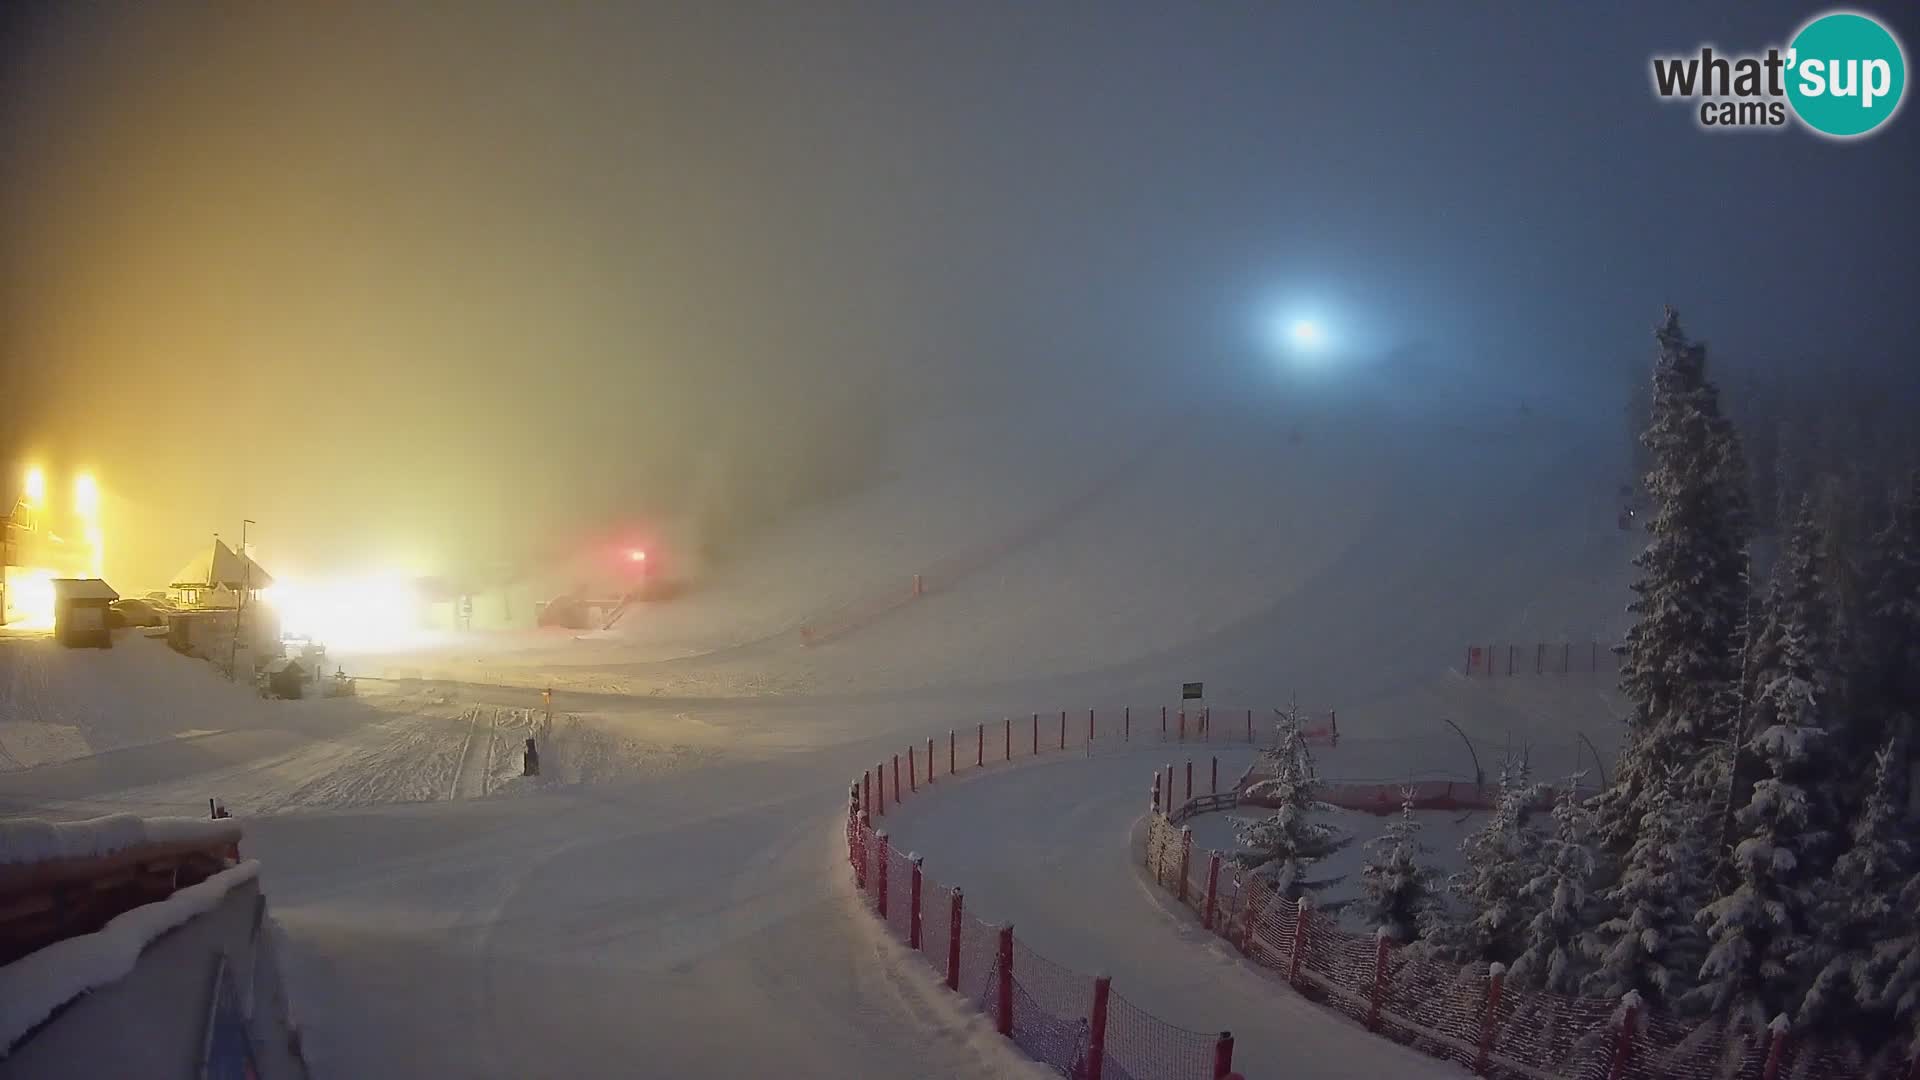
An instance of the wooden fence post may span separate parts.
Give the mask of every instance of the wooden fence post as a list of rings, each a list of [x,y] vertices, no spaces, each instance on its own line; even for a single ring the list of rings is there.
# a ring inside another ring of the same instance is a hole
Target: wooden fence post
[[[1767,1055],[1763,1069],[1762,1080],[1778,1080],[1785,1049],[1790,1030],[1790,1023],[1785,1013],[1780,1013],[1768,1025],[1769,1038]]]
[[[1218,795],[1218,758],[1215,754],[1211,759],[1210,782],[1209,794]]]
[[[1383,925],[1376,929],[1376,949],[1374,975],[1366,1026],[1371,1030],[1378,1031],[1387,971],[1387,962],[1391,936],[1387,927]]]
[[[1123,741],[1130,741],[1130,705],[1123,708]]]
[[[1477,1049],[1474,1071],[1477,1075],[1486,1075],[1488,1062],[1497,1031],[1499,1007],[1506,968],[1503,963],[1495,962],[1489,966],[1489,983]]]
[[[1032,754],[1037,756],[1039,743],[1038,736],[1038,713],[1032,714]]]
[[[950,777],[954,775],[956,771],[956,732],[950,729],[949,738],[949,773]]]
[[[1190,757],[1185,764],[1185,802],[1191,802],[1193,795],[1193,786],[1192,782],[1193,774],[1193,762]]]
[[[1004,718],[1005,728],[1005,760],[1011,761],[1011,721],[1010,716]]]
[[[1157,769],[1154,773],[1154,780],[1152,790],[1152,810],[1157,816],[1161,811],[1161,775]]]
[[[976,767],[983,767],[984,763],[984,723],[980,722],[977,727]]]
[[[885,761],[877,765],[875,769],[876,779],[875,789],[878,814],[884,816],[886,805],[886,780]]]
[[[1001,1035],[1011,1037],[1013,1028],[1013,924],[1007,924],[999,930],[997,967],[998,973],[996,1028]]]
[[[911,865],[909,937],[908,944],[911,949],[918,951],[922,948],[922,900],[923,862],[922,857],[915,853],[910,853],[908,857]]]
[[[917,791],[915,756],[915,747],[910,744],[908,752],[908,784],[910,793]]]
[[[897,805],[901,800],[900,776],[899,763],[899,756],[897,753],[892,756],[893,774],[893,798]]]
[[[1290,985],[1298,985],[1301,958],[1307,943],[1308,925],[1311,915],[1311,903],[1308,897],[1302,896],[1296,904],[1296,920],[1290,948],[1288,979]]]
[[[1067,711],[1063,709],[1060,713],[1060,717],[1058,739],[1058,748],[1064,751],[1066,744]]]
[[[963,899],[962,890],[956,886],[951,889],[950,923],[947,962],[947,985],[950,990],[957,991],[959,987],[961,947],[963,928]]]
[[[1093,988],[1093,999],[1089,1020],[1089,1041],[1086,1050],[1086,1066],[1084,1074],[1087,1080],[1102,1080],[1104,1065],[1104,1048],[1108,1014],[1111,977],[1104,973],[1095,976]]]
[[[1638,1017],[1643,1002],[1638,992],[1629,990],[1621,999],[1621,1019],[1617,1031],[1607,1080],[1623,1080],[1632,1052]]]
[[[1218,879],[1221,863],[1221,854],[1217,851],[1211,851],[1209,858],[1207,881],[1203,917],[1203,928],[1210,931],[1214,929]]]
[[[886,921],[888,914],[889,872],[890,859],[888,834],[884,829],[874,833],[878,845],[876,885],[877,911],[881,920]]]
[[[1232,1072],[1232,1063],[1234,1039],[1230,1031],[1221,1031],[1216,1042],[1213,1071],[1213,1080],[1226,1080]]]
[[[1179,877],[1179,882],[1177,888],[1177,899],[1184,903],[1188,897],[1188,882],[1192,841],[1191,827],[1183,826],[1181,830],[1181,847]]]

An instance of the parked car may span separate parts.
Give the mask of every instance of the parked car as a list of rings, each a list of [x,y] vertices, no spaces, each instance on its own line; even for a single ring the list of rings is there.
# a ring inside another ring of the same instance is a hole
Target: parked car
[[[125,598],[113,602],[110,606],[108,621],[112,628],[132,627],[159,627],[167,625],[172,609],[153,600],[136,598]]]

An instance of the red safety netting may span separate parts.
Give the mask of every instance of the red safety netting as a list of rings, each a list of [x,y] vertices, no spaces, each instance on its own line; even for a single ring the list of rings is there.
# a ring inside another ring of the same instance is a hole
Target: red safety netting
[[[1503,985],[1495,1003],[1488,969],[1459,968],[1410,956],[1406,950],[1390,946],[1382,959],[1376,939],[1342,930],[1331,916],[1309,911],[1303,919],[1296,904],[1280,897],[1260,878],[1224,868],[1217,885],[1213,930],[1260,964],[1288,976],[1297,991],[1424,1052],[1492,1075],[1563,1080],[1600,1080],[1611,1076],[1623,1043],[1624,1006],[1617,1000],[1565,996]],[[1770,1044],[1766,1031],[1729,1032],[1716,1023],[1641,1014],[1619,1064],[1619,1076],[1639,1080],[1756,1080],[1762,1075]],[[1845,1048],[1789,1037],[1780,1050],[1779,1079],[1905,1077],[1909,1061],[1864,1062]],[[1147,869],[1169,894],[1178,896],[1181,829],[1157,814],[1147,833]],[[1206,859],[1198,854],[1189,861],[1186,904],[1205,912]],[[1293,954],[1297,940],[1302,951],[1296,967]]]
[[[1014,938],[1010,1012],[1013,1041],[1029,1056],[1071,1075],[1084,1075],[1091,1050],[1095,979],[1053,962]],[[1218,1037],[1168,1025],[1110,992],[1103,1074],[1116,1080],[1199,1080],[1212,1077]],[[997,1016],[1001,983],[998,971],[1000,931],[967,912],[961,908],[958,992],[987,1014]],[[923,871],[921,881],[922,957],[937,974],[946,976],[953,924],[953,892]],[[909,942],[912,923],[912,862],[907,853],[890,846],[885,857],[886,927],[899,941]],[[873,828],[855,819],[847,826],[848,860],[857,872],[865,867],[864,897],[876,910],[882,884],[880,842]]]
[[[1105,1075],[1138,1078],[1156,1077],[1178,1080],[1210,1080],[1218,1041],[1216,1034],[1193,1031],[1164,1022],[1134,1005],[1117,992],[1110,990],[1105,1045]]]

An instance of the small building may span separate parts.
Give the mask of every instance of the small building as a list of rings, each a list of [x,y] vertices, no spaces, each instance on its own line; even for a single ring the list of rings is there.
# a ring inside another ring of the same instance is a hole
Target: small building
[[[119,594],[100,578],[61,578],[52,580],[55,601],[54,614],[54,638],[66,647],[91,647],[112,648],[112,640],[108,617],[111,604],[119,598]]]
[[[273,584],[273,577],[250,557],[237,553],[215,537],[210,549],[181,568],[169,583],[167,600],[180,608],[234,609],[243,606],[252,607],[259,599],[259,594]]]
[[[266,665],[263,672],[268,692],[275,697],[286,699],[302,699],[308,673],[298,660],[290,657],[282,657],[271,661]]]

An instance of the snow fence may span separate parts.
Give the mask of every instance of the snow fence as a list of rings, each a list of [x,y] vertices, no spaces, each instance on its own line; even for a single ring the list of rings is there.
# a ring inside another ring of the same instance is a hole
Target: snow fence
[[[1135,1006],[1112,988],[1109,977],[1088,975],[1057,964],[1016,937],[1012,926],[991,926],[966,911],[962,889],[935,880],[920,857],[892,846],[882,824],[887,807],[938,783],[940,777],[1049,754],[1092,752],[1096,746],[1178,742],[1251,743],[1269,728],[1266,709],[1206,707],[1193,711],[1157,706],[1039,712],[979,725],[964,737],[957,729],[914,745],[867,770],[852,782],[846,826],[847,854],[856,885],[878,919],[946,981],[947,986],[994,1019],[997,1029],[1031,1058],[1083,1080],[1218,1080],[1231,1076],[1233,1038],[1229,1032],[1199,1032],[1172,1025]],[[1331,712],[1308,728],[1309,739],[1323,743],[1337,742],[1337,720]],[[1219,789],[1222,782],[1215,766],[1200,781]],[[1191,762],[1185,774],[1189,787],[1195,782]]]
[[[1784,1021],[1754,1030],[1719,1020],[1684,1019],[1649,1012],[1636,993],[1614,1000],[1506,988],[1502,964],[1457,967],[1410,954],[1382,932],[1367,937],[1342,930],[1331,916],[1316,914],[1308,901],[1288,902],[1261,878],[1243,873],[1219,852],[1194,852],[1186,819],[1238,805],[1236,790],[1192,796],[1165,813],[1153,806],[1143,865],[1158,886],[1197,915],[1202,925],[1255,962],[1282,974],[1295,991],[1405,1045],[1488,1076],[1532,1080],[1906,1080],[1920,1076],[1920,1049],[1865,1061],[1846,1048],[1793,1035]],[[1373,785],[1326,785],[1323,801],[1369,811],[1384,805]],[[1472,802],[1450,787],[1430,804],[1458,808]]]

